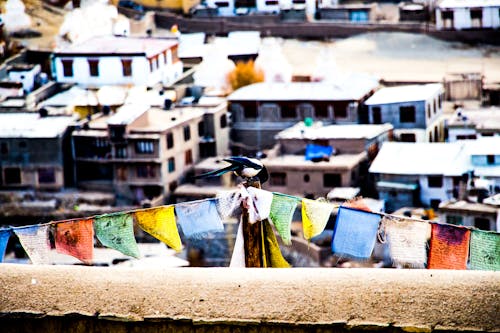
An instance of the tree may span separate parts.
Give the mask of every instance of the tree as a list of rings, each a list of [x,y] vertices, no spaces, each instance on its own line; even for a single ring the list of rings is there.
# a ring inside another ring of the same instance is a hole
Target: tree
[[[236,90],[244,86],[259,82],[264,82],[264,74],[262,70],[255,68],[253,59],[247,62],[237,62],[235,69],[228,73],[227,78],[228,81],[233,90]]]

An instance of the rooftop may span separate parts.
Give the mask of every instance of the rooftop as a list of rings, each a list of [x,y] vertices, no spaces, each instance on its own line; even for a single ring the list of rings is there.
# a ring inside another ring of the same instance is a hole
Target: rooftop
[[[491,205],[485,204],[484,203],[470,202],[463,200],[457,201],[450,201],[443,203],[439,204],[439,210],[452,210],[456,211],[456,210],[472,212],[483,213],[487,213],[494,214],[496,217],[497,212],[497,208]]]
[[[240,88],[231,94],[228,98],[229,101],[279,101],[283,100],[306,101],[359,100],[373,90],[378,87],[379,83],[377,78],[363,74],[351,74],[345,80],[334,83],[310,82],[291,82],[287,83],[265,82],[257,83]]]
[[[69,89],[54,95],[51,97],[45,100],[40,104],[42,107],[47,106],[62,106],[75,105],[88,106],[86,105],[96,106],[99,104],[96,95],[93,91],[81,88],[82,87],[74,86]]]
[[[401,175],[433,175],[460,176],[470,170],[469,157],[466,153],[466,149],[465,144],[460,142],[448,143],[414,143],[392,142],[385,142],[371,166],[369,170],[372,173],[396,174]]]
[[[179,43],[176,39],[143,38],[133,37],[97,36],[78,44],[73,44],[64,48],[54,52],[55,56],[74,55],[124,55],[144,55],[148,57],[157,55]]]
[[[434,83],[433,84],[417,85],[411,85],[392,87],[386,87],[379,90],[372,95],[365,103],[367,105],[372,105],[396,103],[418,101],[424,101],[440,92],[444,91],[441,83]]]
[[[314,162],[305,160],[305,157],[301,155],[283,155],[275,157],[263,159],[262,161],[267,168],[293,170],[295,169],[303,171],[308,170],[318,170],[323,171],[331,169],[335,169],[348,170],[353,168],[366,159],[366,151],[358,154],[343,154],[332,156],[330,157],[329,161]]]
[[[458,109],[447,121],[448,127],[456,127],[473,126],[479,130],[491,130],[500,131],[500,108],[496,107],[492,107],[488,108],[483,108],[475,110],[468,110]]]
[[[55,138],[61,136],[72,123],[76,119],[72,116],[54,116],[42,117],[37,113],[0,113],[0,138]]]
[[[500,7],[500,0],[442,0],[438,5],[439,8],[459,8],[480,7]]]
[[[325,127],[321,121],[312,123],[312,126],[306,126],[304,122],[300,122],[293,126],[282,131],[276,135],[276,139],[308,139],[312,140],[317,139],[371,139],[376,137],[393,129],[392,125],[388,123],[379,125],[352,124],[338,125],[326,125]]]

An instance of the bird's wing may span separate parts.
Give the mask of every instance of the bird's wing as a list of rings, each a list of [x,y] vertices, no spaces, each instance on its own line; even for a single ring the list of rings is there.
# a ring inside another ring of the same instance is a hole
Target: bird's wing
[[[228,172],[237,170],[240,167],[237,165],[230,165],[230,166],[220,169],[211,171],[206,173],[195,176],[193,178],[197,179],[204,178],[220,176]]]
[[[262,165],[257,164],[253,162],[249,159],[245,157],[230,157],[223,160],[226,161],[232,164],[236,164],[242,167],[250,167],[255,169],[258,170],[262,168]]]

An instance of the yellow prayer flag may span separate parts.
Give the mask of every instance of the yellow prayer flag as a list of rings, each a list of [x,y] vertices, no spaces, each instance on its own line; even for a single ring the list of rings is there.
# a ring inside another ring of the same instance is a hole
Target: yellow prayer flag
[[[175,217],[174,206],[164,206],[135,212],[135,218],[141,228],[145,231],[166,244],[170,247],[178,252],[182,250],[182,245],[177,226]]]
[[[325,202],[312,200],[303,198],[302,201],[302,219],[304,238],[308,240],[315,236],[319,235],[325,228],[329,218],[333,209],[333,205],[329,203]]]

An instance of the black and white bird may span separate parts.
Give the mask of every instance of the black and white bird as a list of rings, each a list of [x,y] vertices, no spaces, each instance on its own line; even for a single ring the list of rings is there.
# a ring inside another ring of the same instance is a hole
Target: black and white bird
[[[230,163],[230,165],[221,169],[216,170],[195,176],[196,179],[212,177],[220,176],[228,172],[232,171],[238,176],[243,178],[248,181],[253,178],[257,178],[262,183],[266,182],[269,177],[268,172],[265,166],[258,159],[245,157],[229,157],[222,160]]]

